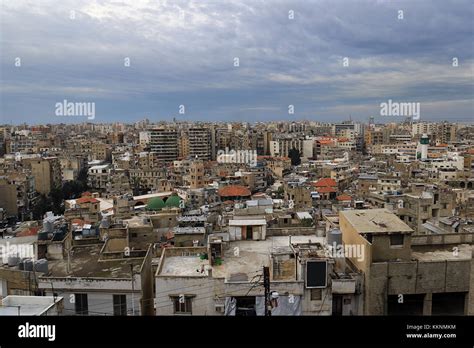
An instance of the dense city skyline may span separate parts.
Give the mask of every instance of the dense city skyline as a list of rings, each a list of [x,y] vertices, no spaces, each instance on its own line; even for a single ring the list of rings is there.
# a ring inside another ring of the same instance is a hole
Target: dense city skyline
[[[333,344],[473,344],[474,279],[474,0],[0,0],[0,344],[25,345],[42,343],[139,345],[145,341],[226,346],[227,342],[258,345]],[[70,335],[72,328],[101,328],[102,335]],[[301,319],[318,330],[304,332]]]

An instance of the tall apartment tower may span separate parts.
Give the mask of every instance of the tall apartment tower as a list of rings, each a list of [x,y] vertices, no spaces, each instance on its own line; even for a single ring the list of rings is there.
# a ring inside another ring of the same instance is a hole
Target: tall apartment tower
[[[206,160],[211,160],[211,132],[209,128],[199,127],[193,127],[188,129],[189,152],[189,156],[193,159]]]
[[[57,157],[45,157],[43,158],[30,160],[32,175],[34,176],[36,189],[39,193],[46,195],[50,193],[52,189],[56,188],[60,188],[62,183],[62,172],[60,162]]]
[[[178,135],[177,130],[172,128],[161,127],[152,129],[150,135],[150,150],[156,153],[157,160],[167,162],[171,162],[178,159]]]

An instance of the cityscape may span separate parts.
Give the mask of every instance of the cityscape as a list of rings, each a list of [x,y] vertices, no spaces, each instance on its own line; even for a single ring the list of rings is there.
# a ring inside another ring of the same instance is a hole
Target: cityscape
[[[116,317],[179,318],[183,320],[200,317],[355,317],[398,318],[396,333],[408,342],[458,342],[462,331],[454,318],[474,316],[474,84],[473,7],[470,1],[276,1],[272,4],[258,1],[187,1],[75,1],[35,3],[2,1],[0,167],[0,319],[18,317],[12,335],[22,343],[38,337],[55,342],[69,321],[75,320]],[[424,325],[427,317],[444,318],[434,324]],[[37,326],[32,317],[52,321]]]

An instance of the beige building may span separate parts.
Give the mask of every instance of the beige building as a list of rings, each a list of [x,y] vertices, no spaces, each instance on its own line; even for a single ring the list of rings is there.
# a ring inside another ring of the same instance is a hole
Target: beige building
[[[91,144],[92,158],[93,160],[97,160],[104,161],[110,160],[111,154],[111,150],[108,145],[103,143],[98,142],[94,142]]]
[[[284,186],[285,198],[289,203],[291,209],[304,209],[311,208],[312,204],[311,189],[304,184],[290,183],[285,183]]]
[[[178,134],[176,129],[161,127],[160,128],[151,129],[150,146],[151,151],[156,153],[157,159],[161,161],[170,162],[178,159]]]
[[[459,315],[472,314],[474,310],[474,299],[470,291],[472,280],[471,272],[472,266],[472,234],[437,236],[412,236],[413,230],[396,216],[385,209],[373,209],[369,210],[339,211],[339,221],[345,247],[357,245],[364,252],[356,257],[347,256],[351,263],[364,274],[364,315]]]
[[[188,155],[193,159],[206,160],[211,160],[211,134],[209,128],[199,127],[194,127],[189,129],[188,130],[187,134],[189,145],[189,151]]]
[[[61,166],[59,161],[57,157],[43,157],[45,158],[33,159],[29,161],[31,168],[33,177],[34,175],[35,181],[36,191],[40,193],[45,195],[49,194],[52,189],[56,188],[60,188],[62,183],[62,175]]]

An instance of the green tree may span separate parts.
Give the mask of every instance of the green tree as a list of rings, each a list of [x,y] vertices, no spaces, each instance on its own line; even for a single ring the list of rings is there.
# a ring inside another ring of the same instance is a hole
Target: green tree
[[[48,211],[51,211],[52,203],[51,199],[45,195],[44,194],[40,194],[32,208],[33,217],[35,220],[39,220],[43,219],[44,214]]]
[[[53,188],[55,189],[52,189],[49,195],[49,198],[51,202],[51,209],[55,215],[60,215],[64,213],[64,198],[62,189],[58,188]]]
[[[298,166],[301,162],[301,156],[300,152],[297,149],[293,148],[289,151],[289,153],[288,154],[291,160],[291,165],[294,166]]]

